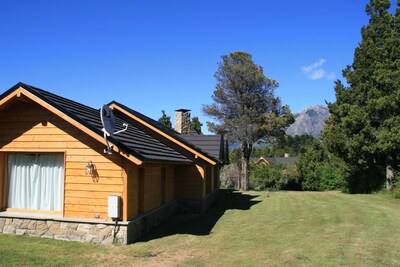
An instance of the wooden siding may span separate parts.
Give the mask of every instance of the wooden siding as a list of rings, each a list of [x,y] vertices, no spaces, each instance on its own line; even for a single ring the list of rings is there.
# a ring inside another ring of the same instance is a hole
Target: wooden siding
[[[144,174],[144,182],[143,189],[144,187],[143,206],[143,212],[146,212],[158,207],[162,204],[161,171],[161,167],[156,165],[154,166],[146,166]]]
[[[139,212],[139,169],[132,163],[125,160],[123,165],[124,167],[124,173],[123,173],[125,188],[124,186],[123,199],[123,220],[126,221],[136,216]]]
[[[124,189],[124,185],[122,165],[122,157],[116,154],[108,155],[103,154],[104,145],[94,139],[67,122],[37,104],[22,102],[18,102],[0,113],[0,151],[7,152],[28,152],[32,153],[61,152],[65,154],[65,176],[64,217],[96,218],[107,219],[107,195],[117,195],[122,196]],[[95,174],[91,176],[85,174],[85,167],[90,160],[95,164]]]
[[[205,196],[205,181],[204,177],[205,173],[204,166],[205,163],[203,161],[199,161],[196,165],[191,165],[177,166],[175,170],[175,194],[179,199],[179,197],[189,199],[199,199]]]
[[[176,169],[172,166],[168,166],[170,167],[166,167],[166,183],[165,194],[166,202],[169,202],[175,199],[174,190],[174,178],[175,174],[174,169]]]
[[[166,168],[164,167],[162,167],[161,172],[161,203],[164,204],[166,203],[166,184],[167,180],[166,175]]]
[[[143,213],[144,211],[144,185],[145,173],[145,169],[143,168],[139,168],[139,213]]]

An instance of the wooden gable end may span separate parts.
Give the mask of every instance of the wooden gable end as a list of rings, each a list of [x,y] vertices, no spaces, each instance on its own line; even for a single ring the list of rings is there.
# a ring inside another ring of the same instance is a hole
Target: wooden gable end
[[[0,208],[7,208],[4,200],[6,161],[7,153],[63,153],[65,158],[64,165],[64,200],[63,217],[91,218],[108,219],[107,214],[108,205],[107,201],[108,195],[126,196],[127,176],[126,172],[127,166],[134,171],[136,165],[116,153],[109,155],[103,154],[104,144],[76,126],[37,103],[26,98],[20,101],[21,96],[13,100],[7,107],[0,110],[0,196],[1,201]],[[95,165],[94,175],[86,175],[85,168],[90,161]],[[123,213],[123,217],[132,216],[136,212],[133,206],[128,214]],[[123,211],[128,211],[126,206]]]
[[[5,109],[11,105],[19,101],[26,102],[32,102],[36,103],[49,111],[72,125],[104,145],[106,145],[104,138],[87,127],[51,105],[44,100],[36,96],[22,87],[19,87],[4,98],[0,100],[0,111]],[[113,151],[123,156],[137,165],[140,165],[144,162],[137,158],[123,151],[119,150],[119,148],[114,145]]]
[[[259,165],[260,164],[270,165],[269,161],[263,157],[261,157],[255,161],[255,164]]]

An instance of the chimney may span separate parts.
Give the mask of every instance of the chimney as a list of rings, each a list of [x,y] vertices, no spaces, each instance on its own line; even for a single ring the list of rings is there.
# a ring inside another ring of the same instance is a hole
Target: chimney
[[[190,134],[190,110],[184,109],[177,109],[179,110],[175,110],[175,130],[180,133],[183,134]]]

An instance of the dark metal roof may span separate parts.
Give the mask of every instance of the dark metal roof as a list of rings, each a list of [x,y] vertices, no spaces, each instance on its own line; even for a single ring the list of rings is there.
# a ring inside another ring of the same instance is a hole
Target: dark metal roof
[[[148,135],[134,126],[129,125],[128,130],[113,137],[109,137],[109,141],[125,152],[130,154],[142,161],[149,162],[165,162],[190,163],[191,160],[154,138]],[[99,109],[95,109],[71,100],[59,96],[38,88],[21,83],[19,83],[1,95],[0,100],[15,90],[21,87],[28,91],[34,95],[65,114],[69,117],[78,122],[97,134],[103,136],[102,126]],[[116,130],[119,130],[123,128],[123,121],[116,117]]]
[[[299,158],[300,157],[266,157],[268,158],[264,158],[271,163],[280,164],[285,164],[289,166],[294,165],[295,165]]]
[[[223,135],[197,135],[193,134],[195,135],[179,135],[183,138],[215,158],[222,162],[226,161],[225,160],[224,141]]]
[[[219,154],[218,150],[223,150],[225,144],[220,142],[224,138],[220,135],[196,135],[199,136],[205,136],[204,140],[208,140],[208,136],[214,141],[207,141],[205,144],[200,137],[198,141],[193,137],[193,143],[189,136],[193,135],[183,135],[168,127],[132,109],[120,103],[113,101],[108,105],[114,104],[122,108],[128,112],[149,124],[157,129],[162,131],[180,142],[191,148],[195,150],[199,153],[217,162],[222,163],[222,158]],[[218,142],[215,141],[218,139]],[[215,147],[218,146],[218,148]]]

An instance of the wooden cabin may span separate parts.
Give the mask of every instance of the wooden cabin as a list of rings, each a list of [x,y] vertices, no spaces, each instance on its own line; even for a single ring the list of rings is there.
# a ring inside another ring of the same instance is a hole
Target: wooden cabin
[[[218,192],[220,167],[227,160],[227,146],[222,136],[205,136],[203,141],[195,140],[191,142],[181,134],[117,102],[111,102],[108,106],[114,112],[116,131],[123,129],[123,123],[128,123],[128,129],[117,135],[105,136],[99,110],[22,83],[19,83],[0,96],[0,232],[96,243],[131,243],[147,230],[174,213],[180,206],[198,213],[204,211],[214,199]],[[107,146],[112,148],[112,153],[104,153]]]

